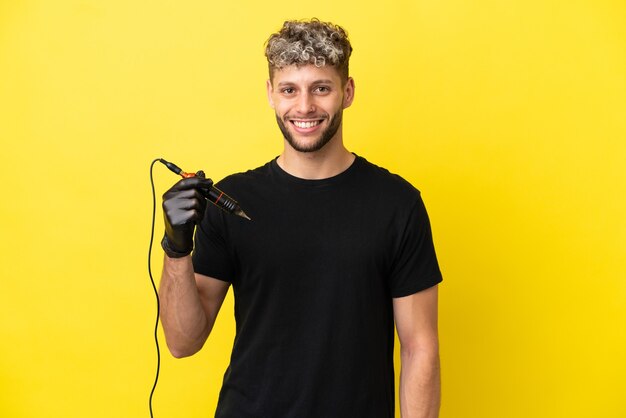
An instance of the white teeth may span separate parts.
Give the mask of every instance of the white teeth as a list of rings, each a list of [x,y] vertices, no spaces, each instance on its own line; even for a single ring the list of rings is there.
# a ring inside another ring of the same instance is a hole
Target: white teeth
[[[321,121],[317,120],[319,121],[308,122],[304,122],[294,121],[293,122],[297,127],[307,129],[305,128],[310,128],[318,125]]]

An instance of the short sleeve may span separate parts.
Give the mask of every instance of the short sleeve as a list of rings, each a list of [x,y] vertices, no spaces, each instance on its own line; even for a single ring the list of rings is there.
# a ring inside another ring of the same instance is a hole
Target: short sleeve
[[[395,298],[410,295],[438,284],[443,280],[435,252],[430,224],[427,212],[420,195],[419,196],[402,224],[398,225],[399,229],[399,234],[397,238],[397,243],[394,247],[396,250],[391,268],[390,281],[391,296]]]
[[[194,241],[194,249],[192,255],[192,261],[195,273],[204,275],[227,282],[232,282],[234,271],[232,260],[229,253],[225,238],[226,231],[223,212],[217,208],[208,206],[206,209],[205,215],[201,223],[197,226]]]

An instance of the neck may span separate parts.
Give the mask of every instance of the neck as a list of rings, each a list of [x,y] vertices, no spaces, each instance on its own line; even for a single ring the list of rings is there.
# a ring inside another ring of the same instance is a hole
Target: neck
[[[335,141],[339,138],[334,138],[321,149],[314,152],[301,152],[294,150],[285,140],[285,147],[282,154],[278,157],[277,162],[281,169],[293,176],[304,179],[313,180],[323,179],[335,176],[346,170],[354,162],[355,156],[346,149],[341,140]]]

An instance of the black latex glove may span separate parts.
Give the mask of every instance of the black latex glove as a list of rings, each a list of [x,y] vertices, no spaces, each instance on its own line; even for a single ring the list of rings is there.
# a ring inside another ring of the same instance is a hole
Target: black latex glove
[[[165,224],[165,234],[161,244],[166,254],[171,258],[183,257],[191,253],[193,246],[193,237],[195,225],[202,220],[206,209],[207,202],[202,193],[203,189],[209,189],[213,184],[212,179],[205,179],[203,175],[184,179],[179,181],[163,195],[163,209]]]

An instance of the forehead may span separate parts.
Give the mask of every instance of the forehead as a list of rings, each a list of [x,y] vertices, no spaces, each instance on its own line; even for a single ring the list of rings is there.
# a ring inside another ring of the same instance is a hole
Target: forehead
[[[273,71],[272,78],[272,84],[299,84],[306,85],[322,81],[340,84],[341,82],[341,78],[339,73],[335,67],[329,66],[316,67],[315,65],[310,64],[302,66],[290,65]]]

